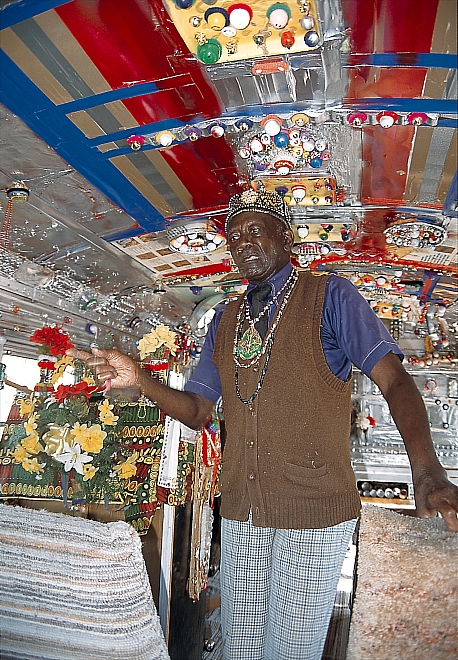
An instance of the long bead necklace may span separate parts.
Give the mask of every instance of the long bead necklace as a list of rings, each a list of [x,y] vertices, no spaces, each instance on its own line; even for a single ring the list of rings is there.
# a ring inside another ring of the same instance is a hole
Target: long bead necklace
[[[254,391],[248,399],[244,399],[241,394],[239,383],[239,366],[252,366],[250,365],[240,365],[236,357],[236,351],[234,351],[235,371],[235,387],[237,396],[242,403],[248,406],[251,412],[253,412],[252,404],[259,392],[263,384],[267,370],[271,355],[271,351],[274,343],[275,333],[282,316],[298,278],[297,270],[293,269],[294,276],[289,278],[290,282],[288,287],[285,291],[284,295],[277,312],[275,318],[263,343],[262,354],[265,354],[265,361],[256,387]],[[235,336],[234,348],[237,346],[237,342],[240,338],[243,327],[243,323],[240,317]],[[251,363],[254,364],[256,360]]]
[[[276,326],[274,323],[268,332],[263,342],[255,326],[262,316],[267,313],[271,306],[277,303],[283,293],[287,293],[294,285],[298,277],[297,271],[294,267],[291,273],[283,285],[275,295],[263,308],[256,318],[252,319],[250,315],[250,311],[248,301],[246,295],[237,315],[237,323],[234,341],[233,354],[234,360],[237,365],[242,368],[249,368],[259,362],[261,356],[265,354],[268,343],[269,336],[273,333]],[[248,321],[248,329],[243,333],[244,320]],[[245,362],[241,362],[238,358],[242,358]]]

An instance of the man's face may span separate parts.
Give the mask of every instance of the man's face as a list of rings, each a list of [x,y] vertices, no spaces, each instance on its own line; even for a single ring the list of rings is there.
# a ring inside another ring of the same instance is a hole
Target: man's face
[[[230,223],[228,231],[228,243],[233,258],[242,276],[254,284],[262,284],[290,261],[290,250],[294,241],[293,233],[274,217],[262,213],[250,212],[245,212],[236,216]]]

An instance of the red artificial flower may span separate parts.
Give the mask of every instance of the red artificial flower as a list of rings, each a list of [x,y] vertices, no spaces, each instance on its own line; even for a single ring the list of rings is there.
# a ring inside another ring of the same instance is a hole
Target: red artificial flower
[[[53,395],[58,403],[62,403],[66,399],[72,396],[76,396],[83,395],[89,400],[94,392],[99,391],[99,388],[96,386],[90,386],[86,381],[81,381],[74,385],[59,385],[57,389]]]
[[[36,330],[30,338],[30,341],[47,347],[49,354],[58,357],[63,356],[66,350],[74,347],[74,345],[70,342],[69,335],[61,329],[63,328],[56,325],[54,326],[44,326],[43,328]]]
[[[376,425],[376,421],[372,416],[368,415],[367,418],[369,422],[370,426],[375,427]]]

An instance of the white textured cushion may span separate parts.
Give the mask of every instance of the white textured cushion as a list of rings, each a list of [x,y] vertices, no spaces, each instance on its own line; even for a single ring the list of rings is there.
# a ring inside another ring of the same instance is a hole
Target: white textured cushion
[[[142,554],[140,538],[131,526],[121,521],[106,524],[49,512],[0,505],[0,655],[1,659],[81,660],[170,660],[156,611]]]

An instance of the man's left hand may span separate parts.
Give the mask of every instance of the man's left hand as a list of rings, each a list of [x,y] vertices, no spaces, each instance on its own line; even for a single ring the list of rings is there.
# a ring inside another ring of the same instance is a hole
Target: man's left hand
[[[454,532],[458,532],[458,488],[443,475],[433,475],[426,472],[414,479],[415,497],[417,516],[423,518],[427,518],[432,517],[440,513],[450,530]]]

